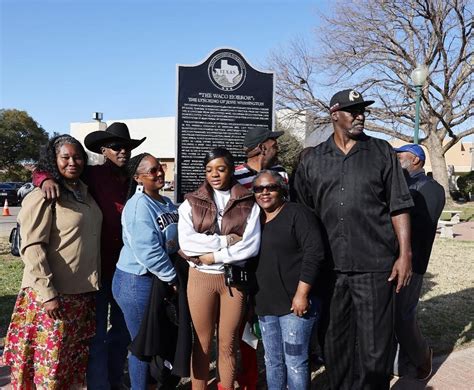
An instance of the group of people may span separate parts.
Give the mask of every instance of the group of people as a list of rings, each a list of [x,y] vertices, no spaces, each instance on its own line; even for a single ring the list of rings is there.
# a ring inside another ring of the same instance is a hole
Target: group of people
[[[146,152],[131,158],[131,151],[145,141],[132,139],[125,123],[112,123],[106,130],[89,133],[84,142],[87,148],[106,157],[103,166],[87,166],[87,153],[79,142],[69,135],[55,136],[44,149],[33,181],[38,187],[25,198],[18,218],[22,240],[21,253],[26,268],[6,339],[3,360],[11,369],[12,389],[75,389],[87,385],[88,389],[119,389],[122,385],[126,354],[132,390],[175,388],[181,377],[190,376],[193,390],[207,388],[213,339],[216,334],[218,389],[233,389],[235,380],[242,389],[256,389],[258,376],[256,351],[241,341],[246,323],[258,319],[265,355],[266,382],[269,389],[308,389],[310,384],[309,355],[311,336],[319,326],[319,338],[331,389],[388,389],[392,372],[402,375],[410,364],[421,381],[430,376],[432,352],[416,323],[416,307],[436,231],[436,223],[444,205],[444,190],[423,172],[425,154],[419,145],[407,145],[394,151],[387,142],[363,134],[367,106],[373,104],[353,89],[336,92],[329,105],[334,134],[319,146],[305,150],[291,179],[277,161],[279,133],[263,128],[250,129],[244,139],[247,163],[236,166],[232,154],[221,146],[206,152],[203,162],[204,180],[178,207],[161,193],[165,183],[163,169],[158,158]],[[396,339],[399,344],[395,367]]]

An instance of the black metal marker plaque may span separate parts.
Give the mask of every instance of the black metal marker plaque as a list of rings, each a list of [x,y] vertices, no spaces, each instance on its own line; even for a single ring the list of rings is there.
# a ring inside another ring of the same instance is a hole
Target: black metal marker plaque
[[[177,178],[176,183],[177,201],[182,202],[184,194],[195,190],[204,178],[203,158],[206,152],[215,147],[222,146],[231,151],[238,164],[246,159],[243,152],[243,141],[247,130],[252,127],[264,127],[273,130],[274,88],[274,73],[259,71],[250,66],[241,53],[232,49],[223,48],[215,51],[203,62],[195,66],[178,66],[177,160]]]

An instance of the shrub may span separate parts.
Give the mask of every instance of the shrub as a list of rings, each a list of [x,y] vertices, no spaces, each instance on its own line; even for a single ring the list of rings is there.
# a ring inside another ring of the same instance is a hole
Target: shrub
[[[460,177],[457,180],[457,185],[459,189],[459,193],[460,191],[463,197],[468,200],[470,199],[470,195],[474,195],[474,171],[472,171]]]

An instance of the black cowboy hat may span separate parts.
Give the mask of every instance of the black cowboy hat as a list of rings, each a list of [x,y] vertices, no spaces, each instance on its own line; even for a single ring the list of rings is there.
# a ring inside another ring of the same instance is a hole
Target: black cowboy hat
[[[134,149],[144,142],[146,136],[140,140],[130,138],[129,129],[125,123],[118,122],[114,122],[109,126],[105,130],[95,131],[89,134],[85,137],[84,144],[90,151],[101,154],[101,147],[105,146],[106,144],[114,141],[122,143],[129,146],[130,150]]]

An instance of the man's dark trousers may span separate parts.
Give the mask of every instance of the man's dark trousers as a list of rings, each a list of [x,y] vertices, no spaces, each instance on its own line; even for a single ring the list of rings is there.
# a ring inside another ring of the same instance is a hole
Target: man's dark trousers
[[[400,345],[400,351],[398,357],[398,361],[395,361],[395,370],[400,375],[405,374],[402,364],[407,358],[412,366],[419,367],[425,363],[429,354],[429,347],[427,342],[422,335],[417,322],[417,307],[421,291],[423,279],[423,275],[415,273],[413,273],[410,284],[402,289],[396,298],[396,320],[395,322],[397,338]]]
[[[338,272],[330,309],[330,321],[325,344],[326,368],[332,390],[347,390],[352,389],[353,379],[357,374],[358,380],[355,389],[362,390],[378,390],[389,389],[390,376],[395,349],[394,340],[394,291],[393,284],[387,281],[390,272],[368,273],[344,273]],[[358,345],[359,355],[356,359],[355,352],[356,339]],[[354,367],[356,362],[359,362],[359,367]]]

